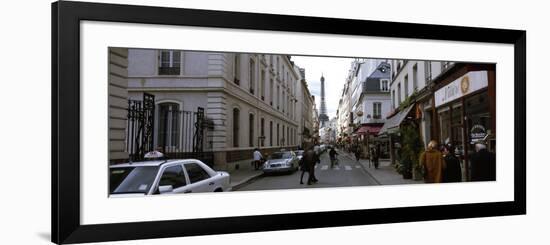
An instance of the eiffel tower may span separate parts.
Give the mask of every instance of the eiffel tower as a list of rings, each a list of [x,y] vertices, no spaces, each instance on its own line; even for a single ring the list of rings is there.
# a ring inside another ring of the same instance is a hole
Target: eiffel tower
[[[321,98],[320,113],[319,118],[320,124],[320,128],[324,128],[329,120],[329,118],[327,114],[327,111],[325,99],[325,86],[324,82],[325,80],[323,74],[321,77]]]

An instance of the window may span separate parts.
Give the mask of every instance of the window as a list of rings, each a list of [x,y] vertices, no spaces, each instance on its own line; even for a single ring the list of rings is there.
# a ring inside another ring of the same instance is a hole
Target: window
[[[277,60],[276,69],[277,76],[280,76],[280,60],[278,56],[276,59]]]
[[[398,83],[398,87],[397,96],[398,103],[397,107],[398,106],[401,104],[401,85],[402,84]]]
[[[274,89],[274,84],[273,79],[270,79],[270,105],[273,106],[273,98],[275,87]]]
[[[270,121],[269,134],[270,142],[270,146],[273,146],[273,121]]]
[[[451,132],[450,134],[451,128],[451,120],[450,107],[448,106],[444,106],[446,107],[441,107],[437,109],[438,116],[440,128],[440,140],[441,142],[445,142],[447,140],[451,140]]]
[[[239,145],[239,123],[240,111],[238,108],[234,108],[233,111],[233,147],[238,147]]]
[[[290,133],[291,137],[291,141],[290,142],[292,146],[294,143],[294,134],[295,136],[294,132],[294,128],[291,128]]]
[[[177,165],[175,166],[167,167],[164,171],[159,182],[159,187],[162,186],[171,186],[175,189],[186,185],[185,175],[184,174],[183,169],[181,165]]]
[[[385,79],[381,79],[380,82],[381,89],[379,90],[384,91],[389,91],[389,80]]]
[[[290,94],[287,94],[286,97],[286,111],[287,115],[290,115]]]
[[[277,90],[276,105],[277,109],[279,109],[280,105],[279,107],[280,103],[280,88],[277,84]]]
[[[260,141],[260,145],[263,147],[264,146],[265,134],[265,130],[264,126],[265,128],[264,118],[261,118],[260,129],[260,134],[262,138],[261,143]]]
[[[111,194],[124,193],[147,193],[149,189],[154,181],[158,172],[158,166],[142,166],[138,167],[110,168],[109,190]]]
[[[249,89],[250,93],[254,94],[255,90],[255,63],[253,59],[250,59],[249,76]]]
[[[282,109],[283,113],[285,112],[286,102],[285,97],[285,93],[283,90],[282,95]]]
[[[191,183],[194,183],[210,178],[210,176],[202,167],[195,163],[187,163],[189,164],[185,164],[185,168],[186,168],[189,179]]]
[[[261,100],[264,100],[265,98],[265,71],[263,68],[261,71],[260,83],[259,88],[260,90]]]
[[[381,113],[382,115],[381,109],[382,103],[378,102],[374,102],[373,105],[373,118],[376,119],[380,119],[381,117]]]
[[[166,151],[167,148],[174,148],[179,146],[179,128],[180,116],[179,105],[175,103],[162,103],[158,105],[159,109],[158,115],[157,140],[157,145],[161,147]]]
[[[430,61],[426,61],[425,64],[425,73],[426,81],[427,83],[431,81],[432,77],[431,70],[431,63]]]
[[[413,91],[417,91],[418,89],[418,64],[415,64],[413,68]]]
[[[391,95],[392,93],[392,108],[395,108],[396,107],[395,102],[395,90],[392,90]]]
[[[289,84],[290,77],[288,72],[287,70],[286,75],[285,83],[287,87],[291,85],[289,85],[290,83]]]
[[[234,83],[238,85],[240,84],[240,54],[235,54],[234,57]]]
[[[278,147],[280,144],[280,134],[279,129],[279,125],[277,122],[276,134],[277,132],[277,140],[276,142]]]
[[[290,129],[291,128],[287,127],[287,135],[286,139],[287,145],[290,145]]]
[[[404,86],[403,90],[404,94],[404,98],[406,98],[409,96],[408,92],[409,92],[408,88],[409,90],[409,85],[408,81],[409,83],[408,75],[405,75],[404,80]]]
[[[285,144],[285,127],[286,126],[282,125],[282,130],[281,134],[282,132],[281,145],[284,146]]]
[[[249,114],[249,147],[253,147],[254,145],[254,114]]]
[[[164,50],[160,51],[159,61],[159,65],[158,74],[161,75],[180,75],[181,63],[181,51],[167,50]]]

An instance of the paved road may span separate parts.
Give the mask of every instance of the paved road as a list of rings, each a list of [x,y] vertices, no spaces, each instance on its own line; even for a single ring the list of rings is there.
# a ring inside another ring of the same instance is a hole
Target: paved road
[[[372,185],[377,185],[377,182],[373,179],[371,175],[366,172],[360,164],[344,156],[339,156],[339,165],[331,169],[330,166],[330,160],[327,153],[321,154],[321,163],[316,165],[315,175],[319,181],[318,183],[311,185],[306,185],[308,173],[304,174],[304,184],[299,184],[300,180],[301,170],[290,174],[265,175],[253,181],[234,190],[235,191],[264,190],[286,189],[307,188],[336,187],[361,186]]]

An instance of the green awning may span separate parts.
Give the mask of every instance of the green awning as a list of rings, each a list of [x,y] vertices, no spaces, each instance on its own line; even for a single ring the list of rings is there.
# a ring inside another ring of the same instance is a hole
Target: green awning
[[[379,135],[386,134],[390,134],[395,132],[398,130],[399,126],[403,121],[412,109],[413,108],[415,104],[411,104],[413,105],[410,105],[405,109],[401,111],[392,117],[391,118],[387,118],[386,121],[381,129],[378,134]]]

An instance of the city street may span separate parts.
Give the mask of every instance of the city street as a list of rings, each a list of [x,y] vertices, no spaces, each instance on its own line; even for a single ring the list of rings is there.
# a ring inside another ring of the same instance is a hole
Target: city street
[[[323,153],[321,156],[321,163],[316,165],[315,174],[319,182],[311,185],[307,185],[307,181],[308,173],[305,173],[303,178],[304,184],[299,184],[301,171],[297,171],[291,174],[275,174],[265,175],[235,189],[232,191],[266,190],[285,189],[310,188],[331,187],[342,187],[359,186],[376,185],[378,184],[374,178],[367,172],[363,168],[360,163],[352,160],[346,156],[339,155],[338,158],[340,162],[339,165],[331,169],[328,153]]]

